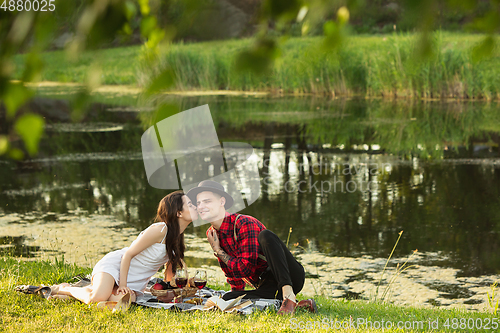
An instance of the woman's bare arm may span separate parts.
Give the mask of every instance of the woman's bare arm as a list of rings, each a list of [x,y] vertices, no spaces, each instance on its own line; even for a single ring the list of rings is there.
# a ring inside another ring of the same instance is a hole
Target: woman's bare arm
[[[150,246],[156,243],[160,243],[163,239],[166,233],[165,227],[161,225],[152,226],[129,247],[123,256],[121,260],[120,271],[120,278],[119,285],[117,290],[117,294],[131,292],[127,285],[127,281],[130,265],[132,258]]]

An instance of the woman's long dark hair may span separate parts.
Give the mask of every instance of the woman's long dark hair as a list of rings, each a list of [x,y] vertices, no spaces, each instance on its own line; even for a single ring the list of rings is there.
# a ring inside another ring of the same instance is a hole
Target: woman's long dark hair
[[[180,233],[180,228],[177,213],[183,210],[183,202],[182,198],[184,195],[184,191],[176,191],[169,194],[162,199],[159,204],[155,221],[160,222],[166,222],[168,229],[166,237],[166,250],[171,264],[171,268],[174,274],[179,264],[183,268],[181,261],[184,257],[185,248],[184,237],[184,233]]]

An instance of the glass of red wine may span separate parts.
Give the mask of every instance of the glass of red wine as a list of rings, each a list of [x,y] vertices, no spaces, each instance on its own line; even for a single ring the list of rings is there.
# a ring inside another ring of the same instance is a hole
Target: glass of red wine
[[[194,283],[195,285],[198,289],[197,293],[199,293],[202,288],[205,287],[205,286],[207,282],[207,274],[205,270],[197,270],[194,279]],[[199,297],[202,295],[198,295]]]
[[[181,268],[176,270],[175,281],[177,287],[181,289],[180,295],[182,296],[183,292],[183,288],[187,285],[188,279],[187,273],[187,269]]]

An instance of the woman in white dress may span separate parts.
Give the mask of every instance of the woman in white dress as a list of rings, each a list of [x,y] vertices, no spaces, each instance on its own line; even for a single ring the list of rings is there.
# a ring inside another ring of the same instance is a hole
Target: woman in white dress
[[[142,232],[130,247],[109,253],[96,264],[92,273],[91,285],[83,288],[72,287],[68,284],[55,285],[51,287],[52,295],[64,295],[71,296],[87,304],[105,301],[117,301],[127,294],[131,293],[131,302],[135,301],[136,295],[143,293],[149,280],[158,270],[161,266],[165,265],[165,277],[169,280],[173,277],[178,265],[184,267],[183,259],[185,250],[184,237],[184,231],[189,224],[198,217],[196,208],[188,197],[181,191],[176,191],[164,197],[160,202],[155,220],[159,222],[153,224]]]

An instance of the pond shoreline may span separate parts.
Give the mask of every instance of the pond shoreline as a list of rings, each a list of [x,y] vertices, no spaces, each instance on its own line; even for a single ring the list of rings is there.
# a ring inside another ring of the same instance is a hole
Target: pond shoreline
[[[438,98],[424,97],[411,97],[404,95],[398,95],[368,96],[365,94],[352,92],[344,94],[316,93],[281,92],[276,90],[201,90],[194,89],[190,90],[184,90],[164,91],[159,94],[185,97],[212,96],[234,96],[257,97],[311,97],[345,100],[355,99],[391,101],[404,101],[413,102],[417,101],[428,102],[444,102],[453,103],[476,102],[500,102],[500,97],[496,99],[487,99],[451,97]],[[110,94],[141,95],[144,89],[135,85],[118,85],[111,84],[107,85],[102,85],[91,90],[91,94]],[[75,82],[40,81],[38,82],[25,82],[24,85],[29,88],[37,89],[52,88],[74,88],[75,90],[87,88],[84,84]]]
[[[294,247],[292,251],[305,268],[307,278],[301,294],[306,297],[321,295],[331,298],[339,298],[369,300],[380,299],[389,285],[391,290],[384,299],[396,305],[413,306],[425,308],[456,308],[484,312],[488,310],[487,295],[495,281],[500,281],[500,275],[487,275],[476,277],[458,277],[459,269],[439,266],[438,262],[447,260],[446,255],[439,253],[415,253],[407,263],[411,268],[389,284],[396,273],[396,266],[404,263],[408,258],[395,258],[390,261],[387,269],[382,276],[384,266],[387,259],[368,256],[356,257],[329,256],[309,249],[301,249]],[[26,251],[31,251],[27,260],[62,261],[82,267],[92,267],[106,253],[128,246],[140,232],[111,216],[90,214],[78,210],[63,214],[0,214],[1,238],[12,237]],[[185,261],[190,269],[202,268],[207,270],[212,284],[225,284],[225,277],[213,257],[210,246],[206,240],[193,234],[186,234],[186,246]],[[0,246],[4,254],[9,248],[9,243]],[[378,292],[378,281],[382,281]],[[98,237],[105,233],[107,238]],[[162,272],[155,275],[161,278]]]

